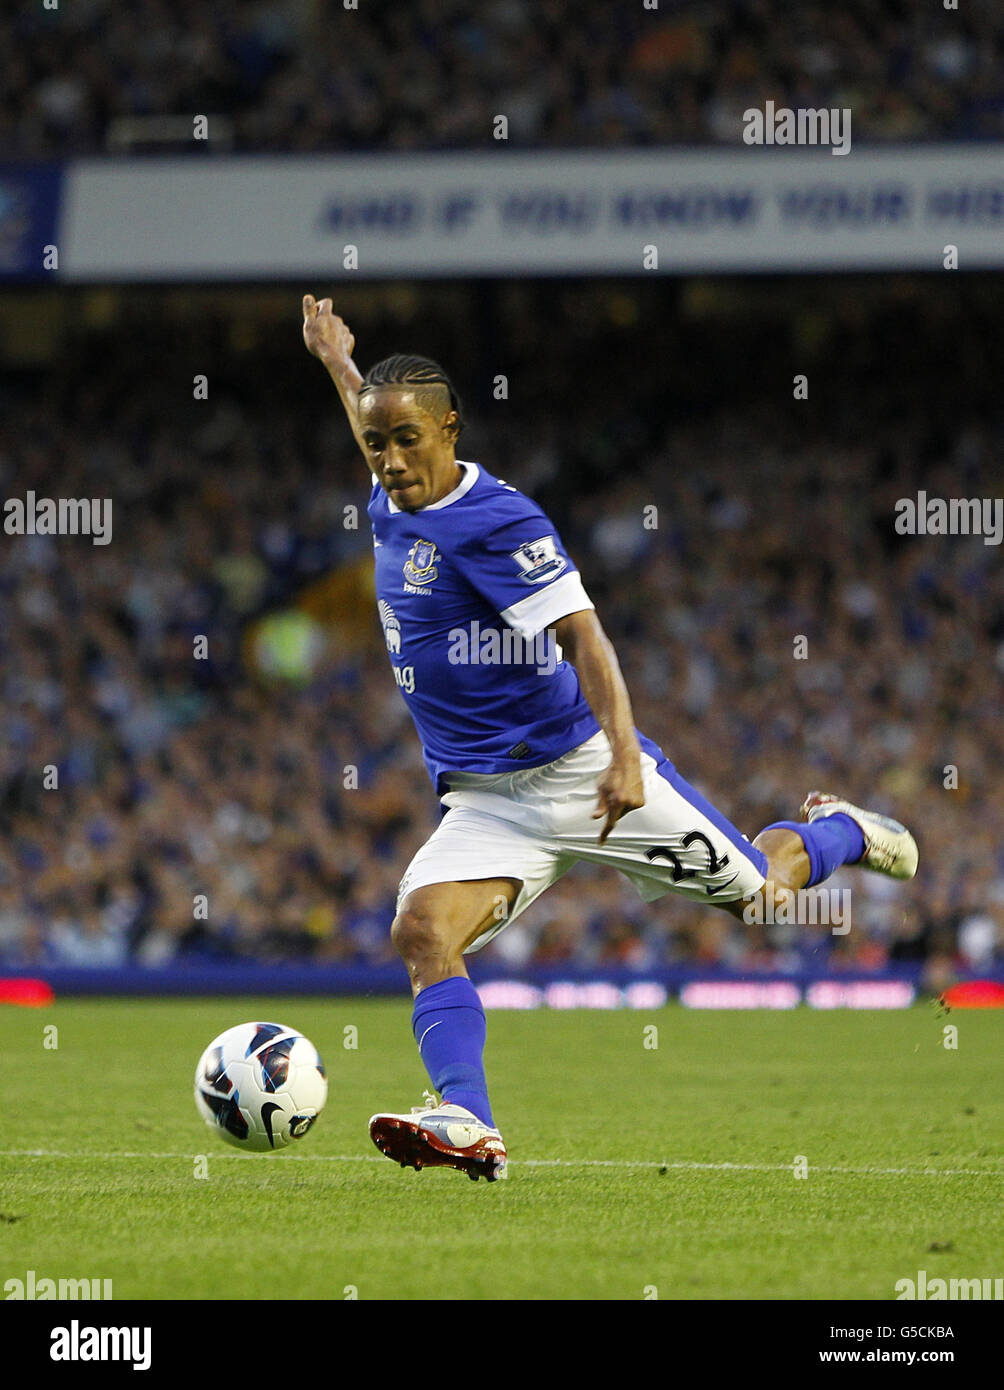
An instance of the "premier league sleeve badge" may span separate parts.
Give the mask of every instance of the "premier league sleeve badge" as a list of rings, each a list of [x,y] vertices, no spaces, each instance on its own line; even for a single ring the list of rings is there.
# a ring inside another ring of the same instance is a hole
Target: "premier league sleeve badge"
[[[542,583],[555,577],[567,567],[568,561],[557,552],[554,535],[549,535],[523,544],[515,551],[511,553],[511,558],[515,561],[520,572],[520,576],[526,583],[533,584]]]

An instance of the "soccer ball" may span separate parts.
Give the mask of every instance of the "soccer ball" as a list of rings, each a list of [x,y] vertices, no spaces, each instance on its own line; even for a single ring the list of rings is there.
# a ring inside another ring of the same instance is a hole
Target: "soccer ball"
[[[230,1028],[209,1044],[196,1067],[194,1091],[196,1105],[203,1120],[227,1142],[247,1151],[268,1152],[282,1149],[306,1134],[324,1108],[327,1096],[326,1070],[316,1048],[298,1031],[279,1024],[250,1022]]]

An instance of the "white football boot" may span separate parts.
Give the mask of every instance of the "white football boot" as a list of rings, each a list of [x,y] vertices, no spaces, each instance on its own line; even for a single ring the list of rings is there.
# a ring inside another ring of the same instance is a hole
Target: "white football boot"
[[[862,809],[831,794],[811,791],[800,809],[801,818],[809,822],[837,813],[845,813],[859,826],[864,837],[865,852],[858,864],[896,879],[905,880],[913,878],[917,872],[919,853],[914,837],[903,825],[892,819]]]
[[[377,1148],[386,1156],[404,1167],[422,1168],[435,1166],[452,1167],[464,1172],[475,1182],[482,1176],[489,1182],[506,1176],[507,1154],[500,1132],[484,1123],[468,1110],[458,1105],[437,1102],[431,1092],[425,1092],[426,1106],[412,1107],[410,1114],[382,1113],[373,1116],[369,1123],[369,1133]]]

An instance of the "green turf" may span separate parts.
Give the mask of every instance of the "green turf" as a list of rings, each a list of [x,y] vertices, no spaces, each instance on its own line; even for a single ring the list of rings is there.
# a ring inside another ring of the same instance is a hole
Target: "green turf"
[[[901,1277],[1001,1277],[1004,1014],[955,1011],[957,1051],[942,1046],[945,1019],[927,1004],[902,1012],[689,1012],[675,1005],[660,1011],[490,1013],[489,1077],[496,1113],[511,1152],[510,1179],[490,1185],[450,1172],[405,1172],[376,1154],[367,1137],[366,1120],[376,1108],[408,1109],[426,1085],[411,1038],[406,1000],[227,1000],[63,1002],[44,1010],[0,1006],[4,1106],[0,1164],[0,1282],[12,1277],[112,1278],[115,1298],[342,1298],[350,1285],[361,1299],[641,1299],[654,1287],[659,1298],[890,1299]],[[283,1155],[245,1156],[225,1146],[196,1115],[191,1093],[193,1067],[204,1046],[224,1028],[249,1019],[276,1019],[304,1030],[324,1055],[331,1083],[327,1110],[304,1140]],[[44,1028],[58,1026],[58,1049],[43,1048]],[[358,1027],[358,1049],[343,1048],[344,1028]],[[658,1049],[646,1048],[644,1028],[658,1025]],[[198,1154],[208,1155],[208,1178],[194,1177]],[[790,1166],[802,1154],[809,1177],[796,1179]]]

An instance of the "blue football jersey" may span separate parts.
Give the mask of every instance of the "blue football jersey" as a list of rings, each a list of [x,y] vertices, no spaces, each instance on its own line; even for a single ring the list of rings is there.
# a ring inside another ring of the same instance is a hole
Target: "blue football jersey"
[[[455,490],[441,500],[411,513],[398,507],[376,481],[367,510],[372,524],[378,610],[396,682],[414,719],[430,775],[439,794],[446,792],[448,772],[500,773],[549,763],[591,737],[600,727],[582,693],[574,667],[560,659],[548,627],[570,613],[593,608],[576,569],[549,519],[533,501],[472,463],[458,460],[464,475]]]

